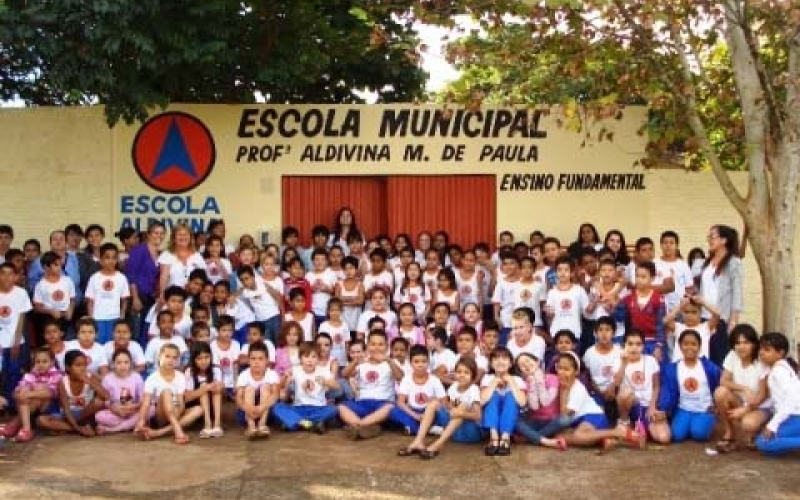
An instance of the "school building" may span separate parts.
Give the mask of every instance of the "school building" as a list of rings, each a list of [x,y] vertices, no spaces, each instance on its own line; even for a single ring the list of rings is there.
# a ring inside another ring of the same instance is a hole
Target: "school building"
[[[644,170],[633,163],[643,157],[646,138],[640,132],[646,109],[627,107],[622,118],[590,124],[592,136],[602,135],[606,140],[586,140],[585,134],[565,130],[553,114],[522,108],[465,108],[406,104],[402,105],[277,106],[273,105],[175,105],[164,111],[154,111],[147,123],[108,127],[101,107],[0,109],[0,222],[11,224],[16,230],[15,247],[31,236],[40,239],[46,248],[49,231],[73,222],[102,224],[110,235],[123,224],[145,229],[151,219],[163,220],[169,227],[181,220],[200,230],[213,218],[225,218],[231,243],[247,232],[263,242],[279,241],[282,225],[298,226],[307,244],[313,224],[332,225],[339,207],[350,206],[366,235],[408,233],[414,238],[421,231],[447,229],[453,240],[467,246],[483,240],[494,244],[497,232],[508,229],[523,241],[534,228],[559,238],[566,245],[575,239],[581,222],[593,222],[602,235],[611,228],[620,229],[631,245],[639,235],[656,239],[665,228],[679,232],[683,254],[696,245],[705,248],[708,227],[716,222],[743,227],[710,172],[693,173],[676,170]],[[746,260],[746,320],[761,324],[760,275],[750,255]],[[732,173],[735,183],[744,188],[747,174]]]

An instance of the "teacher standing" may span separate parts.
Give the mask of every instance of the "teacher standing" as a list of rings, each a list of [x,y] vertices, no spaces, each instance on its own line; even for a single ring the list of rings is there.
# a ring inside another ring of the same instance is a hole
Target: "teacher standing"
[[[160,251],[166,232],[165,226],[159,222],[155,222],[148,227],[145,241],[133,247],[130,252],[125,269],[125,273],[130,285],[131,299],[131,330],[135,339],[147,340],[144,324],[145,316],[156,301],[158,288],[160,270],[158,262]]]

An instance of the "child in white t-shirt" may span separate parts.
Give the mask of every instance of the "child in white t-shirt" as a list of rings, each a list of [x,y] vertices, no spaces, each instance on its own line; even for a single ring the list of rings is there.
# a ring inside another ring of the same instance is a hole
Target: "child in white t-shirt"
[[[72,279],[62,273],[61,260],[55,252],[46,252],[40,259],[44,272],[44,276],[36,285],[33,296],[33,303],[34,309],[37,313],[50,316],[57,320],[71,321],[75,305],[76,295],[75,287]]]
[[[224,315],[219,318],[218,329],[218,337],[211,342],[211,349],[213,356],[213,362],[220,368],[222,375],[222,380],[225,390],[227,396],[233,399],[236,377],[239,372],[238,367],[239,357],[241,348],[239,342],[233,339],[234,323],[234,318]]]
[[[598,401],[603,403],[604,412],[609,422],[616,418],[616,387],[614,383],[615,366],[619,366],[622,353],[622,349],[613,342],[616,326],[614,320],[607,316],[597,318],[594,328],[596,343],[584,353],[583,361],[590,376],[591,388]]]
[[[549,318],[551,336],[563,329],[570,330],[579,339],[582,333],[582,319],[589,302],[586,292],[581,286],[573,284],[571,280],[574,266],[573,260],[565,256],[556,260],[556,273],[557,281],[555,286],[548,292],[545,311]]]
[[[315,318],[315,325],[318,327],[325,321],[328,304],[334,293],[337,280],[336,275],[328,267],[328,256],[326,250],[322,249],[315,249],[312,253],[312,258],[313,270],[308,272],[305,277],[312,289],[312,298],[311,311]]]
[[[387,358],[387,338],[385,332],[376,330],[370,332],[367,338],[368,359],[360,363],[356,358],[342,371],[342,376],[346,378],[355,376],[358,388],[357,400],[344,402],[338,406],[340,419],[347,425],[347,436],[355,440],[377,437],[381,433],[380,424],[388,418],[393,406],[392,402],[395,395],[394,382],[402,379],[404,371],[392,360]]]
[[[679,361],[684,358],[682,352],[675,341],[683,331],[690,329],[695,331],[701,336],[701,357],[710,358],[709,349],[712,335],[716,332],[716,328],[720,317],[717,308],[705,302],[701,296],[697,295],[692,297],[683,297],[677,307],[670,311],[663,319],[668,336],[668,345],[675,344],[672,349],[672,362]],[[704,307],[711,315],[708,320],[703,321],[701,313]],[[682,317],[682,323],[676,319],[679,313]]]
[[[339,366],[344,367],[347,363],[347,344],[350,340],[350,330],[348,326],[342,318],[343,310],[343,304],[341,300],[334,297],[328,303],[327,311],[328,319],[319,326],[318,333],[325,333],[331,337],[331,357],[337,361]]]
[[[429,373],[428,369],[429,357],[427,348],[417,345],[411,347],[409,356],[412,369],[412,374],[404,376],[397,391],[398,398],[396,406],[390,412],[389,419],[404,428],[407,435],[415,435],[419,429],[419,423],[428,405],[435,401],[442,405],[446,394],[444,387],[438,378]]]
[[[117,320],[114,325],[113,334],[113,340],[108,342],[103,346],[107,357],[108,365],[112,367],[112,359],[114,352],[120,349],[127,350],[130,355],[132,364],[131,369],[139,373],[144,373],[146,366],[146,360],[143,349],[136,341],[131,339],[132,334],[129,323],[124,320]]]
[[[504,347],[496,347],[489,356],[490,372],[481,380],[481,403],[483,407],[482,427],[488,429],[490,436],[490,440],[484,451],[487,456],[508,456],[511,452],[510,438],[515,428],[520,409],[527,403],[526,390],[526,384],[521,378],[513,374],[513,357],[510,351]]]
[[[271,434],[267,422],[270,410],[276,402],[278,397],[280,382],[277,374],[268,367],[267,348],[263,343],[257,342],[249,346],[249,368],[241,372],[237,378],[236,387],[237,421],[246,426],[245,435],[246,439],[267,438]]]
[[[118,251],[116,245],[107,242],[100,247],[100,270],[91,276],[88,282],[85,295],[88,314],[96,320],[98,328],[97,337],[99,343],[104,344],[112,339],[114,321],[125,318],[128,300],[130,293],[127,277],[117,270],[118,262]]]
[[[331,390],[339,390],[339,384],[328,366],[321,366],[319,362],[319,347],[309,342],[304,342],[299,347],[300,365],[292,368],[287,384],[281,388],[281,399],[287,402],[291,398],[294,404],[278,401],[272,409],[275,418],[289,431],[300,429],[313,431],[318,434],[322,434],[326,432],[325,422],[336,417],[338,413],[337,407],[328,404],[326,393]]]
[[[73,350],[80,350],[86,356],[87,366],[87,370],[91,373],[97,375],[102,378],[109,372],[108,361],[105,350],[102,345],[96,342],[96,322],[92,318],[84,317],[79,320],[77,324],[77,339],[66,342],[66,352]]]
[[[156,317],[158,336],[151,339],[148,343],[145,350],[145,360],[147,364],[147,372],[151,373],[158,368],[158,357],[164,345],[171,344],[175,346],[179,351],[179,358],[177,368],[181,369],[188,364],[188,348],[185,341],[182,336],[174,335],[174,323],[173,314],[167,310],[161,310]]]
[[[623,355],[620,360],[614,367],[615,375],[613,385],[619,388],[617,399],[620,418],[618,425],[629,429],[634,428],[637,434],[642,437],[646,437],[649,432],[649,424],[656,420],[658,412],[656,405],[658,399],[660,387],[660,367],[658,362],[653,356],[644,354],[644,334],[638,330],[632,329],[625,332],[624,340]]]

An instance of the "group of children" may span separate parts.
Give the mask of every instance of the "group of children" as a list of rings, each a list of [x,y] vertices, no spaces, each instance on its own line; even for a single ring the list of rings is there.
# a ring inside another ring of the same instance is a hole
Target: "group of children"
[[[562,253],[559,241],[547,237],[526,256],[504,247],[493,257],[485,244],[466,251],[452,246],[445,256],[432,248],[419,257],[406,239],[392,258],[380,246],[367,255],[360,235],[348,235],[348,255],[338,246],[313,249],[306,255],[311,271],[293,248],[269,248],[258,257],[234,266],[216,259],[217,273],[199,269],[190,272],[185,287],[167,286],[140,333],[126,321],[127,281],[118,268],[117,246],[106,244],[99,248],[99,270],[90,278],[85,293],[88,316],[73,320],[75,296],[58,257],[46,253],[40,258],[44,275],[30,300],[15,284],[14,265],[0,263],[0,301],[14,299],[14,308],[0,309],[0,327],[12,337],[23,335],[23,315],[32,309],[49,316],[41,325],[42,339],[33,352],[31,369],[15,384],[11,401],[17,414],[2,427],[2,435],[19,443],[30,441],[36,428],[55,433],[72,432],[87,436],[132,431],[146,440],[171,435],[177,445],[189,442],[187,428],[199,421],[199,438],[222,437],[224,409],[232,407],[247,439],[267,438],[275,427],[321,433],[341,424],[350,439],[371,439],[387,428],[410,436],[398,455],[434,459],[448,442],[483,443],[486,456],[509,456],[513,443],[530,443],[563,451],[571,447],[599,446],[605,451],[619,444],[640,448],[647,442],[709,441],[717,428],[716,450],[729,453],[745,442],[773,455],[800,448],[800,380],[788,359],[789,341],[780,333],[757,334],[748,324],[738,324],[730,331],[730,351],[720,367],[709,359],[709,347],[720,314],[685,282],[675,299],[675,279],[662,277],[652,259],[638,259],[631,270],[589,248],[582,249],[577,260]],[[17,341],[3,351],[2,362],[15,363],[22,354]],[[221,241],[214,245],[214,253],[225,252]]]

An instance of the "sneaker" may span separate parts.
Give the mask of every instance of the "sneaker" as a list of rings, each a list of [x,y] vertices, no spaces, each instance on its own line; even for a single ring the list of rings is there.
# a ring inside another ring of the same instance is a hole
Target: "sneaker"
[[[369,439],[377,437],[382,433],[381,427],[378,425],[368,425],[362,427],[358,429],[358,436],[363,439]]]
[[[439,436],[443,433],[444,429],[443,427],[439,426],[432,426],[429,430],[429,434],[433,436]]]
[[[344,429],[345,434],[346,438],[354,441],[359,439],[359,431],[356,427],[352,426],[348,426],[344,427]]]
[[[298,422],[298,427],[304,430],[311,430],[313,426],[312,422],[308,420],[300,420],[302,421]]]

